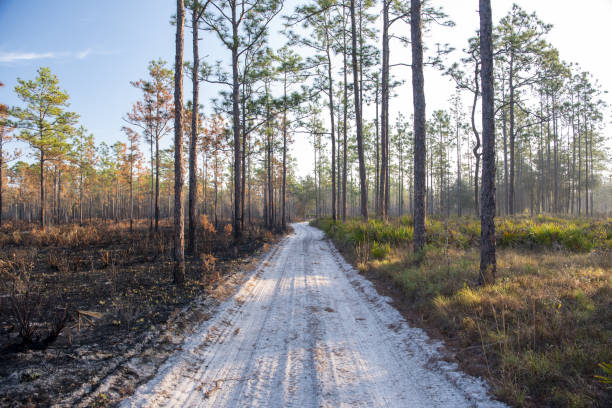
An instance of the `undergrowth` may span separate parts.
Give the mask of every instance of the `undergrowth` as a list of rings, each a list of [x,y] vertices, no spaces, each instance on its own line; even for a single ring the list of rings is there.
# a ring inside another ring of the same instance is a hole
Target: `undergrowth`
[[[595,407],[612,406],[611,388],[603,379],[608,375],[604,370],[612,360],[612,220],[583,220],[542,217],[531,219],[519,217],[497,220],[498,271],[496,284],[483,287],[477,285],[479,262],[479,222],[475,219],[428,220],[426,255],[418,266],[414,259],[411,248],[412,228],[410,217],[388,222],[351,220],[344,223],[323,219],[315,222],[362,271],[395,288],[398,300],[418,324],[443,337],[456,349],[456,357],[467,372],[487,377],[497,397],[515,406],[548,406]]]
[[[499,248],[562,249],[579,252],[587,252],[593,249],[603,248],[612,249],[612,219],[601,220],[583,219],[570,219],[540,216],[535,218],[519,217],[496,219],[496,243]],[[389,222],[373,219],[366,222],[355,219],[344,222],[334,221],[328,218],[317,220],[316,225],[336,240],[355,244],[366,242],[388,243],[394,245],[412,242],[413,234],[412,217],[403,217]],[[480,221],[475,218],[464,217],[445,220],[428,218],[426,222],[426,243],[440,247],[447,242],[456,248],[468,248],[478,245],[480,234]]]

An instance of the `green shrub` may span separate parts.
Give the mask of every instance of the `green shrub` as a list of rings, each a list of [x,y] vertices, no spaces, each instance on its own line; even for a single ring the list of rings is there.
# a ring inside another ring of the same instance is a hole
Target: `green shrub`
[[[376,241],[374,241],[371,250],[371,254],[373,258],[377,260],[381,260],[385,258],[390,254],[391,248],[389,243],[385,243],[381,244]]]
[[[496,218],[496,242],[500,248],[523,248],[534,249],[538,248],[565,249],[577,252],[587,252],[595,248],[612,249],[612,220],[568,219],[543,216],[533,218],[519,217]],[[347,244],[356,245],[366,242],[384,244],[389,244],[393,247],[412,244],[414,230],[412,217],[405,216],[391,221],[383,221],[374,219],[364,222],[359,219],[352,219],[345,222],[334,221],[330,218],[322,218],[311,223],[323,230],[330,238]],[[448,244],[455,247],[464,249],[479,245],[480,237],[480,220],[468,217],[444,219],[436,219],[431,217],[426,220],[426,243],[435,247],[442,247]]]

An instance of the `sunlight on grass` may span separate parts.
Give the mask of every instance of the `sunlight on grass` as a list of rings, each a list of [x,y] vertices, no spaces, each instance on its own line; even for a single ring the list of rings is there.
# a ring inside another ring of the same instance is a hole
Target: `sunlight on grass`
[[[479,264],[479,222],[475,219],[428,220],[426,257],[420,265],[415,264],[411,251],[412,221],[410,217],[385,222],[352,220],[345,223],[318,220],[316,224],[327,232],[349,259],[356,257],[356,246],[369,248],[368,257],[361,259],[359,270],[373,272],[392,283],[400,290],[410,310],[425,318],[423,324],[434,327],[447,337],[457,339],[460,345],[471,351],[470,359],[482,359],[489,372],[488,377],[498,397],[518,406],[532,406],[534,401],[547,401],[556,406],[590,406],[607,391],[594,377],[602,374],[599,363],[612,361],[612,349],[608,346],[612,333],[612,237],[612,220],[572,219],[542,216],[536,218],[518,217],[496,220],[498,277],[495,284],[483,287],[477,285]]]

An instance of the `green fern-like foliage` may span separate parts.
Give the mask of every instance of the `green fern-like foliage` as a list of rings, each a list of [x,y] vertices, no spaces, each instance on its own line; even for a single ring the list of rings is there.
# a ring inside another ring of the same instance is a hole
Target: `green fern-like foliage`
[[[599,382],[612,386],[612,365],[611,363],[607,363],[603,362],[605,363],[600,363],[599,366],[603,371],[606,374],[599,376],[601,375],[595,375],[595,377]]]

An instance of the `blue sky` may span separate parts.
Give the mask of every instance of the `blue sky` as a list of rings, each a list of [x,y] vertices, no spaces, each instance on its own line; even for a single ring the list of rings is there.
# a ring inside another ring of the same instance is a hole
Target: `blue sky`
[[[121,118],[139,96],[137,91],[128,82],[145,76],[148,61],[161,57],[172,63],[174,55],[173,27],[168,23],[175,4],[167,0],[125,1],[62,0],[58,1],[38,0],[0,0],[0,80],[6,85],[0,92],[1,100],[10,105],[18,103],[12,89],[16,83],[16,78],[30,79],[35,77],[38,66],[48,66],[59,78],[60,84],[70,95],[71,109],[81,115],[81,122],[95,135],[97,140],[114,141],[120,137]]]
[[[81,115],[81,123],[95,135],[97,142],[105,141],[109,143],[125,138],[120,129],[124,123],[121,119],[140,95],[128,82],[146,77],[147,62],[161,57],[172,64],[174,59],[174,28],[169,22],[177,4],[172,0],[0,0],[0,79],[6,86],[0,90],[0,101],[9,105],[20,103],[12,91],[17,78],[33,79],[39,66],[48,66],[59,78],[61,87],[70,93],[71,109]],[[492,0],[494,21],[507,13],[514,1],[530,12],[535,11],[542,20],[555,25],[548,38],[559,50],[562,59],[580,63],[583,69],[592,72],[605,89],[612,91],[612,55],[605,48],[605,42],[612,37],[612,26],[608,21],[612,13],[612,0],[588,0],[578,7],[568,0]],[[465,47],[466,41],[478,27],[477,0],[437,0],[456,23],[454,28],[437,28],[425,38],[426,43],[447,42],[459,50]],[[435,71],[425,69],[427,112],[448,107],[448,98],[453,89],[451,82]],[[398,97],[391,102],[391,123],[399,110],[409,117],[411,101],[409,68],[394,68],[393,75],[406,81],[398,90]],[[203,33],[199,54],[210,61],[227,57],[227,52],[212,35]],[[312,168],[309,142],[299,137],[292,149],[298,160],[298,174],[306,174]],[[391,62],[408,62],[410,50],[392,43]],[[282,25],[279,19],[272,25],[271,44],[275,48],[282,44],[283,38],[278,32]],[[205,106],[218,89],[215,85],[202,85],[202,102]],[[190,31],[187,27],[185,54],[187,60],[191,58]],[[300,0],[286,0],[284,13],[289,13]],[[373,119],[374,107],[365,108],[366,119]],[[187,78],[184,83],[187,99],[191,91],[191,82]],[[455,53],[450,58],[455,61],[461,56]],[[612,104],[612,94],[607,94],[607,101]],[[608,125],[606,132],[612,132],[612,126]],[[172,142],[169,136],[164,144]]]
[[[97,142],[105,141],[109,143],[125,138],[120,129],[125,124],[121,119],[140,96],[140,92],[130,85],[130,81],[146,78],[148,61],[162,57],[173,67],[175,26],[170,25],[170,18],[176,11],[176,1],[165,0],[0,0],[0,79],[5,85],[0,91],[0,101],[10,106],[20,103],[13,91],[18,78],[33,79],[39,66],[47,66],[58,76],[61,88],[69,92],[72,110],[81,116],[80,121],[95,137]],[[200,57],[212,61],[225,57],[227,53],[211,34],[201,33]],[[217,94],[218,87],[204,84],[201,88],[201,97],[204,104]],[[191,58],[191,30],[185,29],[185,60]],[[191,82],[187,77],[184,82],[186,98],[190,98]],[[272,42],[280,46],[280,38],[276,33]],[[281,28],[279,20],[273,32]],[[162,144],[171,143],[169,136]]]

